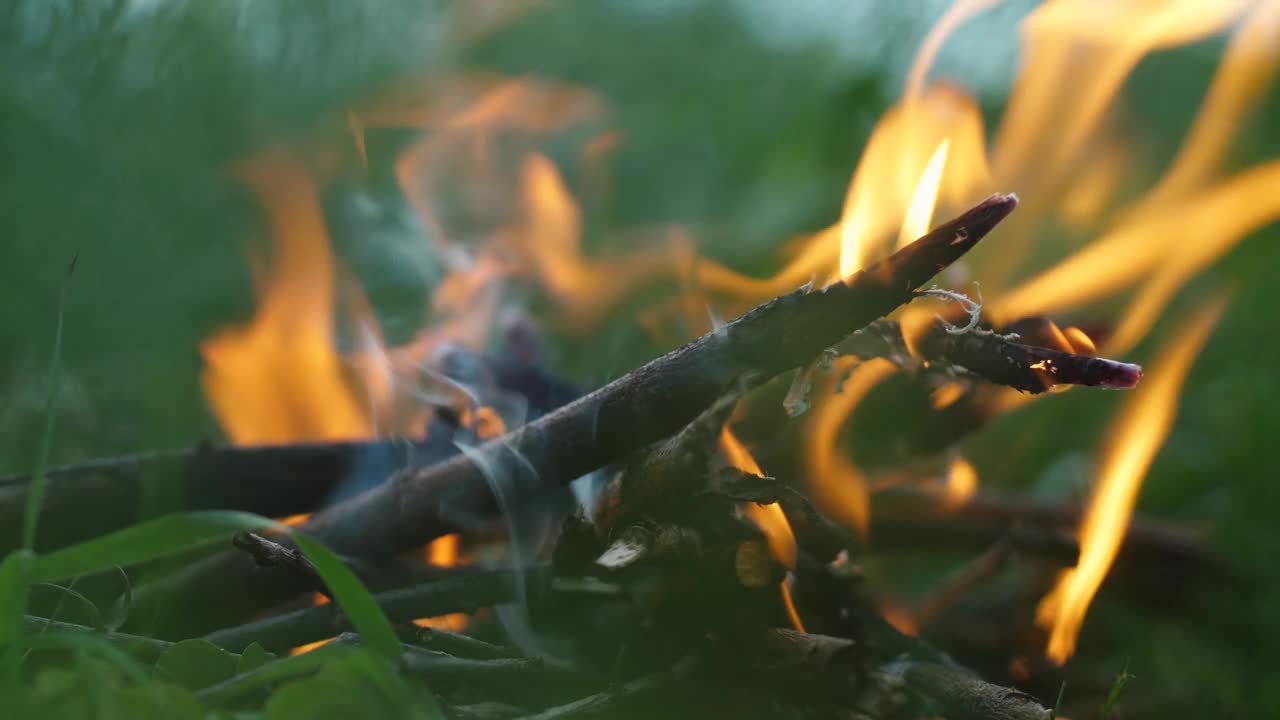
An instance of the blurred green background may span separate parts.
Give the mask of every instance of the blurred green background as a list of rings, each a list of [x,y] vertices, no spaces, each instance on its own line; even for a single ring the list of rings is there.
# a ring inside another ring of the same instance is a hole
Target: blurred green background
[[[30,469],[37,449],[58,296],[66,264],[80,254],[66,309],[65,366],[53,455],[55,464],[149,449],[183,446],[220,434],[200,392],[198,342],[220,327],[246,319],[254,306],[245,248],[262,230],[253,200],[225,171],[229,163],[268,143],[308,133],[340,133],[342,110],[408,70],[462,67],[541,76],[587,86],[605,99],[623,141],[611,158],[608,201],[586,208],[590,245],[627,226],[679,224],[693,228],[705,255],[759,276],[775,268],[784,238],[823,227],[838,217],[845,187],[873,123],[898,94],[910,58],[945,2],[574,2],[541,4],[461,50],[444,38],[451,6],[398,0],[375,2],[71,3],[17,0],[0,26],[0,188],[0,285],[7,296],[0,307],[0,473]],[[1133,359],[1141,362],[1212,289],[1231,286],[1235,298],[1190,376],[1174,429],[1148,475],[1139,503],[1141,513],[1207,529],[1224,554],[1256,579],[1246,591],[1196,587],[1193,598],[1152,610],[1103,590],[1087,621],[1077,662],[1113,677],[1126,662],[1135,676],[1127,717],[1269,716],[1280,706],[1270,642],[1280,627],[1280,600],[1271,566],[1280,555],[1273,441],[1280,431],[1280,336],[1274,331],[1280,249],[1272,228],[1247,239],[1188,286]],[[966,447],[986,486],[1063,493],[1062,483],[1087,483],[1088,461],[1123,395],[1083,391],[1048,398],[988,429]],[[1154,179],[1188,127],[1224,44],[1221,37],[1146,58],[1124,88],[1123,113],[1139,157]],[[1015,68],[1017,21],[1034,3],[1012,2],[979,18],[947,45],[934,71],[975,91],[993,127]],[[658,351],[629,317],[587,338],[559,337],[551,352],[561,372],[587,385],[614,376]],[[428,293],[371,250],[360,251],[358,233],[345,244],[394,338]],[[1280,153],[1280,92],[1272,92],[1233,142],[1232,163],[1239,168]]]

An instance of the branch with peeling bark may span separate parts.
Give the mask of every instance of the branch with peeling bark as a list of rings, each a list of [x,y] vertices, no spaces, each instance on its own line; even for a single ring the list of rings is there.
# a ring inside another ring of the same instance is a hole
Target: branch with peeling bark
[[[837,347],[841,351],[864,358],[883,357],[905,362],[915,350],[922,360],[952,368],[960,368],[989,382],[1036,394],[1058,385],[1076,385],[1120,389],[1132,388],[1141,380],[1142,369],[1134,364],[1019,343],[1016,335],[1003,335],[977,326],[958,333],[939,317],[921,331],[909,345],[899,324],[892,320],[880,320],[854,333]]]

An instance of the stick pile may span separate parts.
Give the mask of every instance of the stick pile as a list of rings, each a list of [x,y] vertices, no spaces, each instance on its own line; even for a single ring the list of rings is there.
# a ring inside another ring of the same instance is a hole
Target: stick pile
[[[931,647],[889,625],[847,558],[861,549],[857,540],[819,515],[789,483],[724,468],[715,445],[738,399],[748,391],[835,348],[862,358],[911,356],[899,326],[883,317],[917,296],[917,289],[968,251],[1016,207],[1014,195],[994,195],[880,263],[830,286],[790,293],[522,427],[448,459],[428,442],[407,446],[364,444],[211,450],[125,459],[66,469],[51,476],[49,515],[76,513],[82,497],[112,497],[129,506],[143,472],[175,471],[195,489],[193,506],[244,509],[279,515],[318,510],[302,529],[339,553],[376,594],[378,604],[403,633],[402,672],[428,679],[452,717],[497,720],[516,717],[569,718],[608,714],[725,714],[875,718],[1048,718],[1051,712],[1029,695],[985,682]],[[275,653],[334,636],[333,648],[362,642],[334,604],[261,612],[309,592],[329,593],[313,565],[282,538],[244,533],[228,548],[136,593],[140,609],[178,602],[202,608],[170,631],[175,640],[196,634],[235,654],[255,643]],[[1141,377],[1137,366],[1029,345],[981,328],[958,334],[941,321],[914,343],[921,359],[994,383],[1036,393],[1055,383],[1130,387]],[[1075,544],[1058,532],[1018,526],[1019,512],[983,516],[989,550],[919,603],[921,619],[934,622],[968,591],[988,580],[1018,553],[1050,558],[1055,567],[1074,562]],[[508,530],[516,561],[503,569],[421,568],[403,555],[444,534],[489,535]],[[549,556],[533,557],[518,528],[570,482],[600,470],[591,505],[557,521]],[[381,485],[325,509],[319,507],[354,458],[380,449],[395,453],[396,471]],[[777,553],[777,528],[762,528],[748,518],[753,505],[776,504],[797,530],[799,550],[786,557]],[[231,709],[243,705],[258,685],[238,678],[200,691],[202,699]],[[413,627],[408,620],[454,613],[473,614],[467,635]],[[161,654],[169,641],[116,632],[108,639],[145,658]],[[21,510],[26,483],[17,477],[0,483],[0,518]],[[897,507],[918,506],[887,518],[911,523],[926,500],[901,495]],[[27,622],[67,633],[91,630],[32,617]],[[1152,529],[1137,543],[1163,549],[1161,531]],[[45,539],[53,545],[77,537],[73,532]]]

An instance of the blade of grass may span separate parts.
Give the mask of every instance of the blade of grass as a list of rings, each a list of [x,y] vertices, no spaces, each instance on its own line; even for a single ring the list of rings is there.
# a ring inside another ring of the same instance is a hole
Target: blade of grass
[[[367,589],[351,570],[333,553],[318,541],[299,532],[293,532],[292,539],[311,561],[332,594],[334,600],[350,618],[353,627],[360,633],[367,647],[385,658],[397,657],[400,653],[400,643],[392,625]]]
[[[267,518],[246,513],[225,511],[207,511],[166,516],[38,557],[32,563],[29,582],[45,582],[133,564],[192,549],[215,542],[225,542],[228,536],[240,530],[289,529]],[[399,641],[390,622],[369,592],[351,570],[334,554],[317,541],[300,533],[293,533],[293,540],[314,565],[339,606],[349,617],[369,648],[385,657],[396,657],[400,651]]]
[[[78,258],[78,253],[69,263],[63,282],[58,305],[53,354],[49,370],[48,386],[45,402],[45,425],[31,478],[24,516],[23,549],[34,550],[38,520],[47,481],[47,472],[55,423],[55,407],[61,384],[61,350],[67,289]]]
[[[116,566],[126,566],[186,551],[216,542],[225,541],[232,533],[242,530],[260,530],[280,526],[270,519],[248,513],[228,511],[205,511],[165,516],[38,557],[33,564],[31,581],[48,582],[71,576],[111,569]]]
[[[66,586],[50,583],[32,583],[31,588],[42,587],[47,588],[60,593],[57,603],[49,616],[50,621],[57,619],[67,600],[74,600],[87,614],[92,620],[94,629],[101,632],[106,629],[106,625],[102,613],[94,602],[73,587],[75,582],[74,580]]]
[[[1109,692],[1100,716],[1102,720],[1110,720],[1113,712],[1114,706],[1122,692],[1128,683],[1134,676],[1128,672],[1129,661],[1127,659],[1121,672],[1116,678]]]
[[[6,647],[12,650],[16,646],[15,641],[20,636],[30,585],[31,567],[34,557],[30,551],[20,549],[10,553],[0,565],[0,647]]]

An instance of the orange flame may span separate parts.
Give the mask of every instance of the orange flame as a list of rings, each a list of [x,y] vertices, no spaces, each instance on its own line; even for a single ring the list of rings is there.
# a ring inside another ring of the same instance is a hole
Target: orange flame
[[[795,537],[785,514],[778,503],[744,503],[742,507],[746,515],[754,521],[764,534],[771,553],[776,560],[788,569],[795,569],[798,551]],[[726,425],[720,435],[720,448],[727,462],[741,471],[763,477],[764,473],[748,450]],[[784,579],[780,585],[782,604],[792,625],[796,630],[804,632],[804,627],[793,600],[788,581]]]
[[[335,639],[333,638],[328,638],[317,641],[292,648],[289,652],[290,657],[302,654],[323,646]]]
[[[425,559],[431,565],[441,567],[449,567],[457,565],[460,560],[459,537],[456,533],[439,537],[428,544],[425,550]],[[412,621],[415,626],[458,632],[465,629],[470,617],[465,613],[451,613],[439,616],[418,618]]]
[[[866,536],[869,523],[868,487],[864,476],[840,450],[837,442],[843,425],[867,392],[891,375],[896,369],[888,360],[878,358],[859,365],[852,358],[840,358],[833,371],[837,373],[850,373],[842,388],[819,406],[813,413],[808,432],[808,447],[806,451],[807,473],[815,501],[823,512]]]
[[[1156,364],[1142,386],[1131,395],[1112,425],[1098,480],[1079,530],[1081,553],[1078,566],[1062,573],[1054,587],[1042,600],[1037,611],[1037,622],[1051,630],[1046,655],[1061,665],[1073,654],[1077,637],[1089,605],[1112,563],[1124,538],[1144,474],[1173,424],[1182,385],[1187,374],[1225,307],[1221,300],[1206,307],[1190,320],[1163,349]]]
[[[784,566],[790,569],[794,569],[797,557],[797,548],[794,535],[783,511],[777,503],[760,504],[756,503],[744,503],[744,511],[761,529],[764,534],[772,555]],[[720,436],[720,448],[727,462],[734,467],[744,472],[764,477],[764,473],[748,450],[726,425]]]
[[[246,179],[268,208],[278,251],[256,314],[247,326],[223,330],[200,344],[205,363],[201,378],[207,396],[231,441],[237,444],[276,443],[298,440],[352,440],[371,436],[371,421],[347,380],[335,347],[332,313],[335,271],[316,189],[307,169],[290,157],[278,151],[254,160],[246,169]]]

